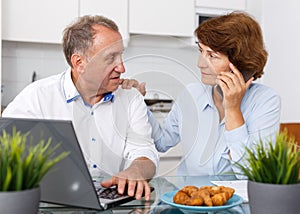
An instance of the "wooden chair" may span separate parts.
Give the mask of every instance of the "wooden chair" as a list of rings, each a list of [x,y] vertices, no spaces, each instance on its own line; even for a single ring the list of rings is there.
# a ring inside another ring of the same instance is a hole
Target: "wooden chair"
[[[290,136],[294,136],[295,137],[295,141],[300,147],[300,122],[298,123],[281,123],[280,126],[280,132],[284,130],[286,128],[288,133]]]

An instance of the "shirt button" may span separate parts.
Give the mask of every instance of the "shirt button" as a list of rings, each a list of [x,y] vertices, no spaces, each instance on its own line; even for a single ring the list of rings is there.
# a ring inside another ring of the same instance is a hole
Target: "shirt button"
[[[96,142],[96,139],[94,138],[90,139],[93,141],[91,142]]]
[[[95,164],[93,164],[93,168],[97,168],[97,165]]]
[[[93,110],[91,113],[92,117],[94,114]]]

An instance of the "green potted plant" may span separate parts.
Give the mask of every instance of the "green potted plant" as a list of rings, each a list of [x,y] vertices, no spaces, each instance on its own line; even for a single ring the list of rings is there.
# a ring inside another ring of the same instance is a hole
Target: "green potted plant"
[[[13,128],[11,136],[4,130],[0,139],[0,209],[2,214],[11,213],[20,213],[24,214],[26,213],[30,214],[37,213],[40,197],[40,190],[39,183],[50,169],[57,163],[67,156],[69,152],[64,152],[60,154],[56,155],[54,151],[58,148],[59,144],[53,147],[51,145],[51,137],[47,141],[41,138],[36,145],[31,145],[27,143],[27,137],[29,133],[22,133]]]
[[[237,164],[241,170],[243,175],[248,176],[248,191],[249,203],[251,214],[261,213],[280,214],[285,213],[294,214],[300,214],[300,183],[299,179],[300,159],[300,150],[292,137],[289,137],[287,130],[277,134],[274,144],[271,140],[265,145],[262,140],[253,148],[246,148],[247,159],[244,165],[240,164]]]

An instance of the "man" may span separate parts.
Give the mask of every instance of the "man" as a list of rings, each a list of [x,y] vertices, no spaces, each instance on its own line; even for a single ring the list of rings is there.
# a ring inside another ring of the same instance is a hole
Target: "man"
[[[145,191],[145,199],[150,200],[150,188],[147,181],[154,176],[158,160],[158,155],[151,138],[151,127],[148,122],[146,106],[142,97],[137,90],[124,90],[119,87],[121,74],[125,72],[122,57],[123,48],[122,39],[117,26],[113,21],[101,16],[84,16],[65,29],[63,37],[63,48],[65,56],[70,68],[61,74],[49,77],[35,82],[26,87],[7,107],[3,113],[3,117],[14,117],[72,120],[78,138],[87,163],[92,176],[114,175],[111,178],[101,183],[105,188],[117,184],[119,193],[123,193],[126,185],[128,185],[128,195],[135,196],[139,200]]]

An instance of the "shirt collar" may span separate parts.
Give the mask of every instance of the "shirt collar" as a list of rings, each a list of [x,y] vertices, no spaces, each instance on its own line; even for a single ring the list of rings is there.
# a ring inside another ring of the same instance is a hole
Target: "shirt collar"
[[[63,85],[65,97],[67,103],[71,102],[75,100],[80,97],[80,95],[75,86],[72,80],[71,75],[71,68],[69,68],[65,73],[64,79],[64,83]]]
[[[204,87],[203,93],[204,91],[205,95],[203,97],[202,95],[198,97],[199,101],[199,105],[201,106],[203,111],[209,107],[213,107],[214,105],[212,94],[212,91],[213,87],[208,85],[202,85],[202,87]]]
[[[111,101],[112,103],[114,100],[114,94],[111,92],[107,93],[106,93],[103,98],[103,103]]]
[[[66,102],[69,103],[81,97],[74,84],[71,77],[71,68],[69,68],[65,73],[64,82],[63,86],[65,95]],[[107,93],[106,93],[103,98],[103,103],[111,101],[112,103],[114,100],[114,94],[111,92]]]

